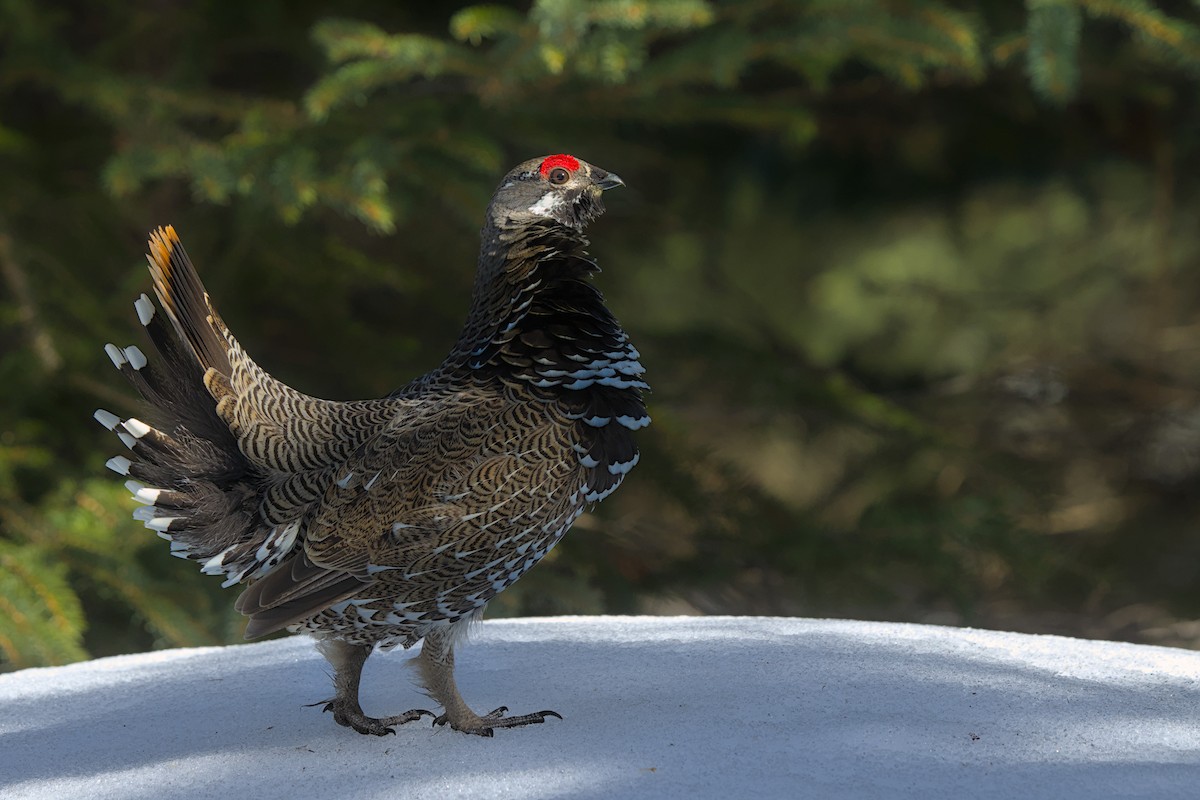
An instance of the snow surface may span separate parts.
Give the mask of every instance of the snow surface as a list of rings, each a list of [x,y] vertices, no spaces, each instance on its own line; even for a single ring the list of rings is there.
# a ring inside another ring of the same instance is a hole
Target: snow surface
[[[163,651],[0,675],[0,798],[400,798],[1109,798],[1200,798],[1200,653],[1184,650],[940,627],[777,618],[607,618],[499,620],[481,624],[458,656],[458,678],[463,694],[478,712],[505,703],[516,713],[552,708],[565,718],[481,739],[415,722],[384,738],[366,737],[336,726],[330,716],[306,705],[331,695],[327,666],[306,637],[230,647]],[[364,678],[363,705],[369,714],[384,715],[430,704],[413,686],[406,653],[398,651],[372,656]]]

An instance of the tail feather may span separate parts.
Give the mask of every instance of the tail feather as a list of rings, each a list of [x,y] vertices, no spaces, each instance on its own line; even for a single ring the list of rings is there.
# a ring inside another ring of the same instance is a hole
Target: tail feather
[[[169,225],[152,232],[150,239],[150,252],[147,256],[155,292],[161,305],[179,333],[180,338],[191,350],[198,364],[205,370],[212,368],[225,375],[230,374],[229,347],[225,326],[214,309],[202,284],[173,227]]]
[[[190,428],[205,438],[234,443],[251,464],[269,472],[293,472],[324,469],[335,459],[347,457],[365,440],[386,425],[394,413],[388,401],[334,402],[304,395],[272,377],[248,355],[221,320],[172,226],[165,226],[151,234],[148,260],[156,294],[170,326],[160,320],[148,298],[135,303],[139,316],[169,367],[167,373],[182,380],[177,386],[162,386],[164,398],[181,406],[180,412],[188,412],[198,396],[206,402],[202,413],[188,418]]]
[[[154,359],[150,359],[136,346],[121,348],[109,343],[104,347],[111,360],[149,405],[152,415],[167,427],[183,426],[199,437],[226,447],[236,448],[236,440],[225,423],[216,412],[214,401],[196,388],[205,386],[205,372],[191,348],[184,345],[175,328],[164,320],[148,297],[143,293],[134,304],[139,320],[145,328],[153,348]]]
[[[143,293],[133,307],[150,340],[151,348],[105,346],[108,356],[148,403],[145,417],[123,418],[104,410],[96,411],[96,419],[119,437],[130,452],[110,459],[106,466],[126,478],[134,500],[142,504],[134,516],[171,543],[171,554],[200,562],[204,573],[225,575],[225,586],[264,577],[304,546],[308,514],[336,466],[390,422],[395,413],[394,401],[332,402],[306,396],[275,380],[248,356],[220,319],[174,229],[168,225],[151,233],[148,258],[157,304]]]
[[[117,434],[130,449],[130,456],[119,456],[109,461],[108,466],[116,472],[131,478],[126,484],[137,501],[156,509],[174,509],[191,528],[209,528],[232,515],[238,518],[236,527],[250,528],[257,517],[258,490],[252,474],[247,472],[244,462],[228,451],[196,437],[182,427],[178,427],[172,436],[136,418],[120,419],[117,415],[100,408],[94,416],[102,424]],[[218,548],[232,543],[228,536],[219,536],[211,543],[211,547]]]
[[[140,482],[132,479],[125,482],[125,488],[131,492],[132,497],[135,501],[144,505],[162,508],[188,508],[192,502],[191,498],[184,493],[147,486]]]
[[[172,555],[201,562],[203,572],[227,575],[226,586],[268,571],[290,551],[299,529],[265,523],[260,512],[265,475],[243,455],[227,421],[216,410],[222,391],[228,392],[230,337],[217,316],[173,228],[167,226],[151,234],[149,262],[159,308],[143,293],[133,307],[152,344],[148,354],[136,346],[105,345],[107,355],[147,403],[147,419],[124,418],[103,409],[95,411],[95,419],[118,436],[130,452],[107,461],[108,468],[130,479],[125,484],[141,507],[133,515],[171,544]]]
[[[226,575],[226,587],[267,573],[292,551],[299,532],[299,524],[265,526],[258,511],[262,494],[253,476],[235,470],[227,455],[188,435],[175,438],[135,418],[123,420],[101,408],[94,416],[105,426],[132,439],[132,458],[121,456],[109,460],[108,467],[131,478],[124,485],[141,505],[132,516],[172,544],[171,555],[201,562],[203,573]]]

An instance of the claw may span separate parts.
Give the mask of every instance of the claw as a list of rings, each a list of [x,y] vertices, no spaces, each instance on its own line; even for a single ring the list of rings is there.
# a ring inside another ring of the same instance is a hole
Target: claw
[[[561,720],[562,716],[550,709],[514,717],[506,717],[502,715],[508,711],[507,707],[502,706],[482,716],[476,718],[480,724],[474,725],[468,723],[461,726],[450,721],[448,715],[444,713],[433,720],[433,726],[438,727],[449,724],[451,728],[464,733],[486,737],[492,737],[496,728],[507,728],[544,723],[547,717],[553,717]]]
[[[426,714],[433,716],[432,712],[421,709],[413,709],[400,715],[379,719],[366,716],[356,702],[352,703],[334,698],[335,699],[306,705],[305,707],[323,706],[323,712],[333,712],[335,721],[338,725],[351,728],[360,734],[382,736],[396,733],[394,727],[419,719]]]

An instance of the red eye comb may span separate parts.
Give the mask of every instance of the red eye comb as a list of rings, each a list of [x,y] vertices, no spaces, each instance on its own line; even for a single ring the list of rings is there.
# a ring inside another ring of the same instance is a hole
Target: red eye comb
[[[561,167],[573,172],[579,168],[580,164],[579,160],[570,155],[564,154],[558,154],[547,157],[542,163],[539,168],[539,172],[542,176],[546,176],[554,168]]]

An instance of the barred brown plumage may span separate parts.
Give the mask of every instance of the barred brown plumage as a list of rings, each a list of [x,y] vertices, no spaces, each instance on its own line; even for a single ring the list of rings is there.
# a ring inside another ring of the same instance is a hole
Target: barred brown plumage
[[[384,399],[340,402],[309,397],[276,380],[249,357],[221,320],[172,227],[152,233],[148,261],[159,308],[144,294],[134,306],[155,350],[149,358],[136,347],[105,349],[146,401],[151,423],[96,411],[97,420],[116,433],[133,453],[108,461],[143,505],[134,515],[171,542],[172,554],[201,563],[202,572],[226,576],[224,585],[247,584],[235,605],[248,618],[247,639],[284,629],[310,633],[335,669],[335,696],[324,704],[339,724],[379,736],[431,712],[419,710],[381,719],[365,716],[357,699],[361,668],[373,649],[424,643],[417,663],[426,691],[444,710],[434,723],[489,737],[494,729],[542,722],[552,711],[505,717],[506,708],[478,716],[460,698],[453,676],[455,640],[494,596],[518,579],[554,546],[588,505],[609,496],[639,459],[632,432],[648,424],[640,358],[590,280],[597,267],[587,256],[583,227],[603,211],[601,191],[623,184],[618,177],[570,156],[560,155],[526,161],[506,175],[488,208],[468,320],[442,365]]]

